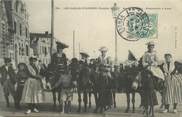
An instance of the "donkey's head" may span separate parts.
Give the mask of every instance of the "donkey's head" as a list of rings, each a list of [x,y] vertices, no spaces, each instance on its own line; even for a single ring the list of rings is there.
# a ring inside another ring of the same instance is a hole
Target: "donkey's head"
[[[137,90],[140,86],[141,88],[141,72],[137,72],[137,73],[134,77],[132,84],[132,89]]]

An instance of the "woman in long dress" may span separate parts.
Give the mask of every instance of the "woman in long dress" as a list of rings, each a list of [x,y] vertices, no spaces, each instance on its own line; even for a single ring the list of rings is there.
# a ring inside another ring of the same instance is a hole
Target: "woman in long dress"
[[[169,106],[172,105],[173,105],[173,112],[176,113],[177,113],[177,104],[181,103],[182,99],[182,95],[181,95],[182,93],[181,86],[180,86],[182,82],[180,84],[179,80],[181,79],[181,75],[177,73],[177,71],[174,63],[172,59],[172,55],[170,54],[165,54],[165,61],[162,66],[162,70],[165,76],[165,85],[164,96],[165,110],[163,111],[164,113],[169,112]]]
[[[29,62],[31,62],[27,65],[28,69],[28,78],[25,83],[25,85],[23,91],[22,101],[28,105],[28,111],[27,109],[26,114],[28,114],[32,112],[32,111],[35,112],[39,112],[37,105],[37,104],[42,102],[43,100],[43,93],[41,81],[41,77],[39,75],[39,70],[36,64],[37,60],[37,58],[35,57],[30,57]]]

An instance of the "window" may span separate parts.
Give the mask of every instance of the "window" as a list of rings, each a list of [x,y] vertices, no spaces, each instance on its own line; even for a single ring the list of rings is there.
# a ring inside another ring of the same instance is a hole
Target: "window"
[[[15,6],[16,12],[18,12],[18,2],[17,0]]]
[[[20,35],[22,35],[22,25],[20,23]]]
[[[29,56],[29,49],[27,44],[26,47],[26,56]]]
[[[17,31],[16,28],[17,24],[15,20],[14,23],[14,31],[15,35]]]
[[[42,50],[41,52],[42,47],[40,45],[40,50],[39,51],[40,53],[38,54],[42,54]]]
[[[26,55],[25,54],[25,51],[23,43],[22,45],[22,49],[21,47],[22,52],[22,56]]]
[[[21,47],[19,43],[19,55],[21,55]]]
[[[42,54],[45,54],[45,51],[43,45],[42,48]]]
[[[26,39],[28,36],[28,30],[26,26]]]
[[[47,56],[47,48],[45,46],[45,56]]]

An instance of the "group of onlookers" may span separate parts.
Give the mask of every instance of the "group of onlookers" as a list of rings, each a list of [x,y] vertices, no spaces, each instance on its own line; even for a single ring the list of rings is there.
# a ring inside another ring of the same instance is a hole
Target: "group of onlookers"
[[[17,68],[17,72],[13,69],[10,58],[5,58],[4,60],[5,64],[1,67],[1,84],[3,88],[4,94],[6,101],[7,107],[11,106],[10,105],[9,101],[9,97],[10,93],[13,97],[15,106],[18,110],[20,107],[20,103],[26,103],[28,107],[28,109],[26,113],[30,113],[31,111],[38,112],[39,112],[37,104],[43,101],[44,97],[43,90],[43,85],[41,81],[42,77],[39,73],[40,71],[40,66],[38,66],[37,62],[37,58],[36,58],[32,56],[32,57],[29,58],[29,64],[21,63],[19,63]]]

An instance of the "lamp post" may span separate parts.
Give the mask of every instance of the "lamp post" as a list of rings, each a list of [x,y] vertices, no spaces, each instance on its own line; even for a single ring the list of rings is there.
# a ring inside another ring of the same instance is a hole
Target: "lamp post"
[[[73,58],[77,57],[75,55],[75,29],[73,32]]]
[[[53,52],[54,40],[54,0],[51,0],[51,41],[50,54],[52,57]],[[51,59],[52,59],[53,58],[51,58]]]
[[[119,7],[118,8],[116,3],[115,2],[112,8],[111,7],[113,18],[114,18],[115,28],[115,64],[117,64],[118,60],[118,55],[117,54],[118,50],[117,43],[117,27],[116,29],[117,25],[117,19]]]

